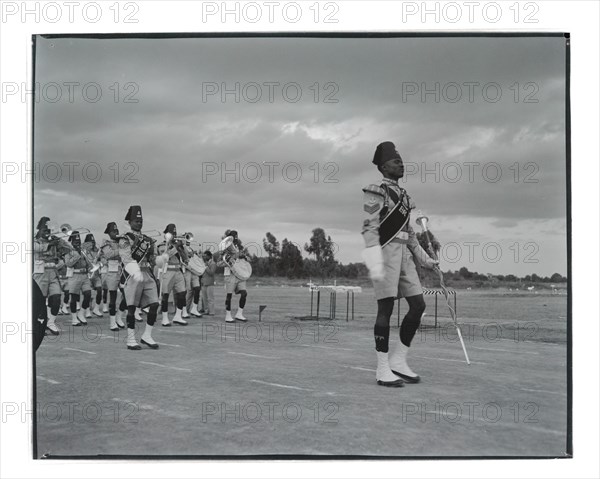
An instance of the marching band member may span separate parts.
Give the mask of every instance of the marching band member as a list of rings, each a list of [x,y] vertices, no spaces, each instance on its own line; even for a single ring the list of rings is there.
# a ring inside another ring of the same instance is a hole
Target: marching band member
[[[103,289],[108,292],[108,309],[110,320],[110,331],[117,331],[126,327],[122,320],[121,316],[127,308],[124,294],[122,295],[118,315],[116,306],[117,296],[122,271],[121,271],[119,251],[119,231],[116,222],[109,222],[103,232],[109,236],[101,247],[101,260],[106,271],[103,276]]]
[[[92,289],[96,292],[95,305],[93,310],[93,314],[98,317],[102,317],[103,313],[100,309],[100,305],[102,301],[102,281],[99,268],[92,274],[90,280]],[[84,250],[92,262],[93,263],[97,262],[100,252],[96,244],[94,234],[90,233],[86,235],[84,243],[82,245],[82,250]]]
[[[156,318],[159,305],[155,279],[152,273],[155,257],[153,240],[141,232],[143,224],[142,210],[140,206],[130,206],[125,218],[129,223],[131,230],[119,239],[119,254],[124,270],[124,274],[127,278],[124,287],[125,300],[127,304],[127,348],[131,350],[140,350],[141,346],[137,343],[135,336],[135,311],[138,306],[150,308],[147,315],[145,331],[141,337],[141,343],[153,349],[158,349],[159,345],[152,339],[152,331]]]
[[[363,252],[363,258],[369,270],[373,284],[378,305],[378,309],[374,332],[378,363],[376,374],[377,384],[390,387],[403,387],[403,380],[409,383],[417,383],[421,379],[407,365],[406,358],[412,340],[420,323],[425,307],[422,289],[416,269],[415,262],[426,268],[433,268],[437,263],[422,249],[410,224],[410,211],[415,208],[414,203],[403,188],[398,185],[398,180],[404,176],[404,168],[402,160],[393,143],[385,142],[377,146],[373,161],[383,176],[382,183],[369,185],[363,189],[364,195],[364,210],[368,215],[364,221],[362,233],[366,248]],[[396,297],[404,297],[408,303],[409,309],[402,322],[400,330],[400,340],[394,352],[388,357],[389,344],[390,320]]]
[[[158,247],[158,252],[165,258],[165,265],[161,279],[162,307],[162,320],[161,324],[166,327],[171,326],[168,316],[168,301],[170,292],[173,291],[176,310],[175,316],[173,318],[173,323],[184,325],[188,324],[183,317],[183,310],[186,305],[186,289],[184,276],[182,271],[182,267],[188,260],[187,254],[183,248],[183,242],[174,239],[177,235],[176,225],[172,224],[168,224],[164,231],[165,235],[171,235],[170,239],[165,238],[165,242]]]
[[[59,311],[59,315],[69,315],[69,301],[70,297],[68,289],[67,267],[63,264],[62,268],[58,269],[59,279],[64,298],[61,302],[61,306]]]
[[[203,307],[205,312],[208,316],[214,316],[214,292],[215,276],[217,265],[213,259],[213,255],[210,250],[206,250],[203,255],[203,258],[206,265],[206,269],[202,276],[202,286],[201,290]]]
[[[67,276],[69,276],[67,288],[70,294],[70,306],[72,321],[72,326],[79,326],[87,323],[86,317],[89,312],[89,307],[91,300],[91,282],[88,276],[89,266],[89,262],[81,248],[81,239],[78,231],[73,231],[69,238],[69,242],[73,245],[73,250],[66,254],[64,259],[67,267],[69,268]],[[77,304],[80,299],[80,291],[83,292],[83,301],[81,304],[81,309],[77,311]]]
[[[55,237],[51,237],[51,229],[48,227],[49,217],[42,217],[39,221],[37,227],[37,232],[33,244],[34,248],[34,265],[33,278],[35,282],[39,287],[44,298],[44,304],[47,300],[50,307],[46,328],[54,335],[59,335],[59,330],[56,325],[55,320],[60,308],[62,290],[57,270],[65,266],[61,255],[71,247],[63,240]]]
[[[225,322],[234,322],[235,320],[248,321],[243,315],[243,310],[245,306],[247,296],[246,281],[242,281],[232,274],[228,265],[237,258],[245,258],[247,253],[238,237],[237,231],[233,230],[226,230],[224,237],[231,236],[233,239],[233,243],[227,250],[222,252],[222,258],[217,266],[225,266],[226,300],[225,304],[226,308],[226,313]],[[240,294],[239,306],[234,319],[231,315],[231,302],[233,293]]]
[[[184,277],[186,288],[186,310],[193,316],[202,317],[202,313],[198,310],[198,306],[200,299],[200,294],[201,290],[200,281],[200,276],[192,272],[188,267],[184,266]],[[186,239],[186,242],[183,247],[188,257],[191,258],[198,253],[191,247],[191,239]]]

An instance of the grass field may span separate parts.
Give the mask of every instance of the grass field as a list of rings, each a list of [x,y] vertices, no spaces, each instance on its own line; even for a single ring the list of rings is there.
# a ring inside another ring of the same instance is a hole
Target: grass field
[[[433,297],[427,296],[427,315],[413,342],[411,367],[422,376],[422,383],[392,390],[375,384],[375,358],[373,332],[375,305],[372,289],[355,296],[355,320],[346,322],[346,294],[338,294],[337,320],[301,321],[294,318],[310,314],[310,294],[307,288],[250,285],[245,324],[225,325],[223,318],[224,290],[216,291],[217,316],[190,320],[190,326],[156,327],[154,337],[160,344],[159,350],[128,351],[124,345],[125,335],[108,331],[108,317],[89,319],[89,327],[73,328],[65,315],[58,318],[63,331],[59,337],[47,337],[37,353],[37,435],[38,457],[117,455],[167,456],[172,455],[354,455],[407,457],[424,456],[565,456],[567,436],[566,343],[566,296],[500,291],[460,291],[458,297],[458,315],[472,364],[467,366],[443,300],[438,299],[439,327],[433,330]],[[322,295],[321,314],[329,312],[329,294]],[[391,338],[398,340],[395,310]],[[258,323],[258,305],[268,306]],[[140,336],[144,324],[137,322]]]

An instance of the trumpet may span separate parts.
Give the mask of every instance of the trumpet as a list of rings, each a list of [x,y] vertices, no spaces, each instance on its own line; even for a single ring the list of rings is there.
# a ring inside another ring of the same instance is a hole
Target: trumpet
[[[54,236],[56,238],[68,238],[76,231],[81,234],[84,233],[89,233],[91,232],[88,228],[82,227],[74,229],[70,224],[65,223],[59,227],[61,228],[51,227],[51,236]]]
[[[168,243],[172,241],[190,242],[194,242],[194,237],[193,233],[189,232],[187,232],[183,235],[179,236],[174,236],[170,233],[165,233],[164,236],[166,242]]]

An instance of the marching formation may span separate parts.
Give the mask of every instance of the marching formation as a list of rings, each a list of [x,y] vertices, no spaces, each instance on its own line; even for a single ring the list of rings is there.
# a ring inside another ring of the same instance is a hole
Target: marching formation
[[[60,334],[55,321],[60,310],[71,315],[72,326],[85,325],[92,314],[101,317],[108,308],[111,331],[127,328],[127,349],[140,350],[135,334],[135,321],[143,321],[140,310],[146,311],[146,325],[139,342],[152,350],[159,347],[151,335],[161,306],[161,327],[186,326],[191,316],[214,315],[214,278],[217,267],[223,267],[226,292],[224,321],[247,321],[244,312],[247,299],[246,280],[251,276],[252,268],[246,259],[248,255],[235,230],[226,230],[216,253],[192,249],[193,236],[190,232],[178,237],[176,224],[168,224],[162,233],[148,234],[142,232],[143,221],[141,206],[130,206],[125,218],[131,230],[120,236],[115,222],[108,223],[104,232],[108,237],[99,249],[89,229],[82,244],[80,230],[72,231],[70,225],[63,225],[60,233],[50,230],[48,217],[40,218],[34,243],[34,279],[47,306],[39,323],[52,334]],[[372,161],[384,178],[379,184],[371,184],[363,188],[365,217],[362,232],[365,245],[363,258],[369,270],[377,303],[377,313],[374,334],[377,357],[376,382],[381,386],[400,387],[407,383],[419,383],[420,377],[407,365],[407,355],[425,309],[425,303],[416,265],[438,271],[438,262],[432,250],[433,258],[421,247],[410,224],[410,213],[415,207],[414,202],[397,181],[404,176],[404,165],[392,141],[378,144]],[[396,298],[406,298],[409,309],[402,322],[397,346],[390,352],[390,319]],[[234,317],[231,311],[233,293],[239,295],[239,305]],[[169,319],[169,299],[172,295],[175,308],[175,315]],[[117,297],[120,290],[121,298],[117,309]],[[427,217],[419,217],[416,222],[425,221]],[[162,234],[165,241],[156,244]]]
[[[135,334],[135,321],[143,321],[141,310],[146,311],[146,325],[139,342],[151,349],[158,349],[159,345],[152,339],[152,332],[161,306],[161,327],[186,326],[190,317],[214,316],[214,296],[215,274],[218,267],[224,267],[227,293],[225,322],[246,321],[243,312],[247,297],[246,282],[253,270],[247,260],[247,252],[238,237],[237,231],[227,230],[216,252],[194,250],[192,233],[178,236],[175,223],[166,226],[162,243],[158,243],[160,232],[142,232],[143,220],[141,206],[130,206],[125,218],[131,229],[121,236],[116,222],[109,222],[104,232],[108,237],[99,248],[93,234],[85,228],[74,230],[66,223],[59,229],[49,227],[50,217],[41,217],[34,240],[34,263],[33,278],[48,308],[42,308],[39,321],[51,335],[61,334],[55,322],[58,314],[71,314],[71,326],[86,325],[88,318],[109,313],[111,332],[127,328],[127,349],[140,350]],[[231,301],[233,293],[240,294],[239,307],[235,317],[231,317]],[[176,311],[173,318],[169,319],[168,306],[171,293]],[[83,243],[80,236],[87,232]],[[121,297],[117,308],[118,293]]]

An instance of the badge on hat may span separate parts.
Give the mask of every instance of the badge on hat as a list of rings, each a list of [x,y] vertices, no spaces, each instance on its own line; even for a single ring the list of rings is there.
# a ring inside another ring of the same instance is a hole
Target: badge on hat
[[[107,225],[105,231],[104,229],[104,234],[108,234],[112,231],[116,229],[118,229],[117,226],[116,222],[109,222]]]
[[[142,219],[142,213],[141,206],[137,205],[133,205],[135,206],[130,206],[126,216],[125,219],[127,221],[132,221],[136,219]]]

